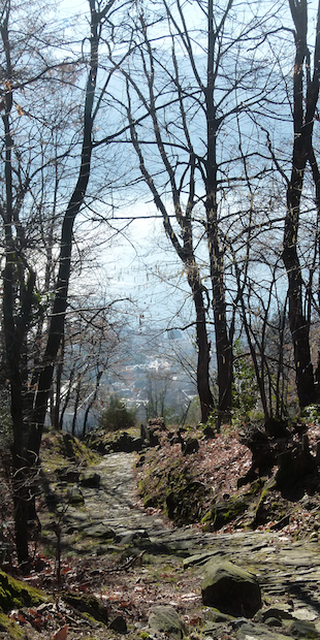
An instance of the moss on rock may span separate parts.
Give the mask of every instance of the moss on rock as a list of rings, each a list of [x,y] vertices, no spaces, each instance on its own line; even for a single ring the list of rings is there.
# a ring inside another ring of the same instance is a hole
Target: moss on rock
[[[108,612],[106,607],[104,607],[96,597],[92,595],[73,593],[63,593],[63,600],[69,605],[78,611],[81,612],[84,617],[87,617],[104,624],[108,624]]]
[[[249,507],[249,502],[242,497],[240,498],[236,497],[225,501],[217,503],[212,506],[211,511],[206,513],[202,521],[205,530],[218,530],[241,515],[246,512]]]
[[[11,620],[8,616],[3,613],[0,613],[0,632],[4,632],[8,634],[14,640],[19,640],[26,637],[23,631],[13,620]]]
[[[239,616],[252,617],[262,607],[261,592],[258,582],[252,574],[240,567],[228,561],[224,560],[217,562],[217,558],[213,558],[206,563],[203,568],[204,576],[201,587],[203,604],[207,606],[211,606],[224,613],[239,617]]]
[[[14,608],[18,608],[22,606],[26,606],[37,605],[47,601],[48,597],[40,591],[28,586],[23,582],[13,578],[4,572],[0,570],[0,606],[2,611],[6,613]]]
[[[0,631],[7,632],[12,639],[17,640],[24,637],[24,634],[17,624],[6,615],[9,611],[26,606],[35,606],[48,601],[48,597],[40,591],[27,585],[23,582],[13,578],[4,572],[0,570]]]

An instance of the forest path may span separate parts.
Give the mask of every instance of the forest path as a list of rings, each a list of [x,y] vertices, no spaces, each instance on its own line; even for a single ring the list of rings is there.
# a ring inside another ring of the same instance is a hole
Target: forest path
[[[288,636],[288,624],[297,621],[303,621],[313,625],[311,635],[320,638],[320,547],[318,539],[294,541],[278,532],[253,531],[228,534],[204,533],[199,527],[188,526],[180,528],[173,527],[157,512],[151,514],[141,506],[138,500],[134,469],[136,454],[117,453],[107,455],[89,471],[100,475],[100,484],[96,487],[80,487],[85,502],[78,506],[69,504],[63,515],[62,535],[63,557],[70,551],[85,563],[87,573],[90,566],[95,575],[105,575],[106,592],[113,598],[115,588],[119,598],[126,599],[129,591],[131,600],[141,619],[146,618],[152,604],[168,604],[174,602],[186,621],[193,615],[203,617],[203,623],[206,627],[205,638],[222,638],[246,640],[285,640]],[[260,583],[264,605],[259,620],[241,622],[238,627],[233,623],[212,620],[207,608],[205,614],[201,599],[201,564],[212,558],[229,560],[253,573]],[[142,551],[144,555],[143,565],[130,565],[130,572],[123,573],[122,564],[124,558],[140,557]],[[265,611],[271,611],[269,617],[277,618],[280,609],[281,629],[269,628]],[[110,564],[120,569],[112,569],[116,574],[110,573]]]
[[[85,500],[84,504],[86,513],[90,521],[101,525],[114,531],[117,540],[120,541],[124,536],[131,537],[147,534],[152,536],[169,531],[164,518],[160,516],[148,513],[139,503],[134,471],[134,467],[137,457],[135,453],[121,453],[106,454],[96,466],[90,467],[90,471],[95,472],[101,476],[99,488],[81,488]]]

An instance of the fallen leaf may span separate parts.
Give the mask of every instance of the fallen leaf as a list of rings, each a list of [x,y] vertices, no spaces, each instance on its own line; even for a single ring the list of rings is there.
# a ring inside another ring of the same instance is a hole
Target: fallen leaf
[[[68,625],[65,625],[59,629],[52,637],[52,640],[65,640],[67,635],[68,629]]]

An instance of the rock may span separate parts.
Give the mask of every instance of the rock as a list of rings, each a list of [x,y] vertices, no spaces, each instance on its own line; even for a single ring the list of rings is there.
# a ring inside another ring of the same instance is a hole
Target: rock
[[[277,487],[281,490],[290,490],[316,470],[317,466],[316,458],[310,453],[306,435],[302,442],[301,446],[293,448],[279,454],[278,459],[279,468],[276,474]]]
[[[122,432],[117,439],[110,443],[108,450],[111,452],[123,452],[128,453],[141,451],[143,444],[142,438],[133,437],[126,432]]]
[[[214,607],[225,613],[235,616],[244,616],[251,619],[262,606],[260,586],[253,575],[228,561],[222,561],[218,562],[213,559],[204,566],[204,578],[202,584],[202,596],[203,604]]]
[[[265,624],[269,627],[281,627],[282,625],[282,621],[275,617],[269,617],[265,620]]]
[[[252,453],[252,461],[250,469],[247,472],[245,476],[238,479],[237,484],[238,488],[252,482],[263,475],[268,475],[275,463],[275,452],[270,439],[267,433],[257,425],[252,425],[245,428],[239,435],[241,444],[242,444],[249,448]]]
[[[49,511],[55,511],[56,508],[59,502],[59,496],[54,491],[50,490],[45,495],[46,504]]]
[[[69,605],[78,611],[89,615],[96,620],[105,624],[108,622],[108,612],[106,607],[104,607],[96,597],[92,595],[73,593],[64,592],[62,595],[63,600]]]
[[[98,538],[106,540],[115,538],[115,532],[109,527],[101,523],[96,524],[92,524],[85,527],[84,526],[82,530],[85,535],[94,538]]]
[[[152,607],[148,620],[149,627],[153,630],[164,633],[168,636],[173,636],[181,640],[186,632],[185,626],[182,620],[173,607],[168,605],[159,605]]]
[[[82,473],[81,473],[79,478],[79,482],[81,486],[91,488],[99,488],[100,484],[101,477],[99,474],[92,472],[87,471]]]
[[[270,417],[265,421],[265,430],[269,437],[276,438],[287,439],[290,437],[290,433],[288,429],[288,423],[282,419]]]
[[[307,638],[308,640],[315,639],[320,639],[320,633],[318,632],[314,623],[309,621],[301,620],[295,620],[292,624],[289,631],[291,636],[292,636],[296,639],[301,638]]]
[[[85,439],[86,446],[104,456],[107,452],[108,446],[108,442],[105,442],[105,433],[103,429],[98,428],[88,434]]]
[[[27,606],[36,605],[45,602],[49,599],[45,594],[38,590],[25,584],[24,582],[17,580],[0,570],[0,610],[6,613],[15,608],[18,608],[24,605]]]
[[[143,529],[139,530],[132,530],[124,531],[116,536],[115,542],[116,542],[122,545],[129,544],[130,544],[135,541],[144,540],[149,540],[149,536],[147,532]]]
[[[300,606],[292,610],[292,614],[291,618],[296,620],[307,621],[314,621],[316,620],[318,616],[314,609],[310,609],[309,607],[305,606],[300,607]]]
[[[75,439],[71,434],[67,433],[63,433],[62,438],[63,439],[64,453],[65,457],[69,458],[71,462],[72,461],[75,461],[75,453],[74,449],[75,443]]]
[[[194,453],[196,453],[199,449],[199,443],[197,439],[195,438],[188,438],[181,446],[182,452],[184,457],[185,456]]]
[[[146,458],[145,454],[141,454],[139,459],[136,464],[136,468],[142,467],[145,462]]]
[[[157,427],[154,428],[148,427],[147,436],[147,444],[152,447],[155,447],[160,445],[160,440]]]
[[[181,444],[181,448],[185,442],[185,438],[184,435],[187,431],[182,427],[178,427],[177,431],[171,432],[168,433],[167,436],[171,446],[174,444]]]
[[[166,497],[166,508],[168,517],[179,524],[188,524],[196,521],[200,514],[200,510],[203,496],[208,493],[208,489],[202,482],[194,481],[187,484],[179,490],[171,490]]]
[[[189,556],[183,560],[183,566],[184,570],[190,567],[195,566],[199,566],[204,565],[215,556],[219,556],[219,560],[223,554],[218,550],[211,550],[213,551],[208,550],[208,551],[201,553],[195,555]]]
[[[206,525],[206,529],[212,531],[218,530],[233,520],[246,512],[250,506],[249,501],[240,496],[240,497],[231,498],[215,503],[212,508],[210,518],[208,516],[202,523]]]
[[[56,469],[56,473],[58,478],[60,482],[74,483],[78,482],[80,474],[80,471],[71,466],[65,466]]]
[[[278,619],[279,621],[286,620],[292,620],[292,614],[290,610],[289,605],[284,604],[282,605],[278,604],[277,606],[268,607],[259,613],[257,617],[259,621],[265,622],[267,619],[274,618]]]
[[[290,521],[290,515],[292,514],[287,514],[279,520],[275,522],[269,527],[270,531],[279,531],[285,527],[289,525]]]
[[[288,640],[288,635],[283,634],[266,628],[265,626],[250,623],[242,624],[237,633],[238,640]]]
[[[149,420],[146,429],[146,436],[147,444],[152,447],[158,446],[160,443],[160,436],[162,432],[167,432],[167,428],[166,428],[164,420],[160,417],[161,418],[154,418]]]
[[[126,621],[121,615],[119,615],[114,618],[114,620],[110,623],[109,628],[121,634],[127,634],[128,632]]]
[[[77,485],[73,485],[73,486],[67,488],[67,498],[69,503],[72,504],[79,504],[79,503],[83,504],[84,502],[84,497],[80,489]]]
[[[215,438],[216,432],[211,426],[207,425],[203,430],[203,433],[206,439],[211,439]]]
[[[75,511],[74,510],[72,514],[64,511],[63,509],[61,517],[62,517],[62,523],[65,525],[67,532],[71,532],[75,530],[78,531],[83,530],[88,524],[88,516],[85,512],[81,511]]]

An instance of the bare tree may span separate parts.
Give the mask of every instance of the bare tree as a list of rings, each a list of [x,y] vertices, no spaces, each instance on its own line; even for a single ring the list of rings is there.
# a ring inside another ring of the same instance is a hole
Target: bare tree
[[[64,195],[59,204],[60,231],[56,243],[43,246],[53,253],[50,268],[57,262],[57,275],[53,268],[54,288],[46,292],[48,300],[40,299],[38,283],[46,271],[35,233],[37,227],[36,202],[36,188],[41,192],[46,166],[54,174],[55,162],[48,153],[45,162],[41,156],[41,144],[50,134],[50,128],[34,97],[37,90],[44,103],[48,98],[45,91],[50,87],[53,96],[57,88],[72,85],[77,71],[74,60],[68,58],[62,61],[51,53],[54,40],[42,23],[41,12],[37,6],[31,19],[31,6],[20,7],[7,0],[2,6],[0,18],[0,32],[3,49],[2,60],[2,77],[1,114],[3,129],[2,165],[4,190],[0,209],[3,225],[4,258],[3,283],[3,321],[8,372],[11,391],[11,410],[13,426],[13,443],[12,447],[16,542],[19,563],[28,560],[28,520],[35,516],[33,479],[37,471],[41,439],[54,370],[63,337],[71,269],[71,256],[76,219],[84,203],[91,170],[93,142],[93,125],[102,95],[96,96],[99,47],[102,27],[114,10],[115,0],[110,0],[103,7],[95,0],[89,0],[90,17],[89,22],[90,33],[86,40],[89,49],[84,61],[87,72],[81,121],[77,126],[80,136],[74,149],[77,158],[78,172],[74,181],[75,163],[71,157],[70,175],[64,185]],[[15,30],[15,20],[24,11],[28,12],[29,32],[21,36],[21,30]],[[30,369],[33,340],[37,340],[38,354],[34,369]],[[27,117],[29,125],[23,130],[19,125],[19,118]],[[66,158],[68,145],[62,142],[60,157]],[[43,315],[42,330],[37,334],[37,317]],[[33,58],[33,65],[25,67],[23,60]],[[40,132],[37,139],[32,138],[38,126]],[[61,209],[67,193],[67,207]],[[70,182],[75,182],[70,192]],[[49,240],[50,230],[45,235]]]
[[[294,133],[292,153],[291,179],[285,177],[287,185],[287,202],[282,255],[288,279],[289,321],[294,349],[294,357],[299,405],[303,407],[315,402],[317,398],[309,338],[312,302],[312,280],[313,272],[312,265],[308,264],[310,279],[305,284],[299,249],[299,229],[303,207],[302,202],[307,164],[310,163],[317,192],[319,187],[317,163],[313,145],[314,124],[319,93],[320,63],[320,24],[319,5],[318,11],[313,60],[313,72],[311,66],[311,56],[307,41],[308,21],[308,8],[306,0],[288,0],[294,27],[295,55],[293,77],[293,127]]]
[[[99,390],[102,380],[116,365],[121,353],[120,344],[120,337],[123,324],[121,317],[121,309],[117,310],[116,300],[109,303],[103,299],[103,294],[96,283],[96,291],[90,295],[89,288],[85,299],[79,296],[70,296],[65,325],[63,345],[64,354],[61,360],[61,367],[56,367],[56,378],[53,382],[50,403],[51,411],[54,417],[51,423],[59,429],[65,428],[70,429],[70,420],[66,425],[65,416],[66,411],[72,416],[71,425],[72,434],[81,433],[84,438],[87,430],[90,411],[98,398]],[[121,342],[121,348],[124,342],[124,338]]]
[[[270,17],[267,12],[250,20],[239,21],[237,4],[231,0],[222,6],[213,1],[194,3],[192,16],[178,0],[172,3],[162,2],[166,13],[167,27],[163,21],[160,28],[154,16],[147,19],[141,10],[134,23],[134,34],[141,33],[136,53],[122,70],[126,80],[127,98],[126,108],[130,126],[130,139],[137,154],[140,171],[163,218],[164,229],[184,267],[195,305],[197,328],[201,327],[204,336],[202,356],[200,350],[201,341],[198,335],[199,360],[203,362],[203,378],[208,380],[210,346],[207,327],[210,306],[213,312],[218,388],[218,422],[231,419],[232,397],[232,346],[237,299],[230,286],[234,257],[227,254],[234,234],[238,246],[244,217],[251,218],[243,202],[240,209],[236,209],[236,190],[249,180],[257,182],[265,173],[265,167],[259,158],[259,143],[252,149],[252,139],[245,156],[236,130],[240,121],[240,129],[252,128],[253,114],[261,110],[276,82],[267,84],[266,61],[257,52],[264,43]],[[212,405],[209,394],[203,393],[204,405]],[[206,381],[207,392],[211,389]]]

